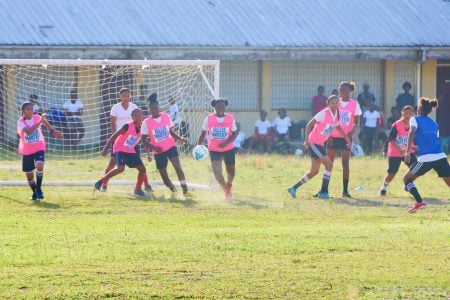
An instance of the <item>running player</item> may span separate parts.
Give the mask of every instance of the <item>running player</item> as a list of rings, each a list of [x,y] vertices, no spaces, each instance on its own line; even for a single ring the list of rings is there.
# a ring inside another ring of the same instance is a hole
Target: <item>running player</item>
[[[132,121],[131,112],[138,108],[135,104],[131,102],[131,92],[129,88],[124,87],[119,90],[119,96],[120,102],[112,106],[110,114],[111,116],[111,132],[114,133],[122,129],[123,125],[127,124]],[[116,164],[115,158],[111,148],[111,154],[109,162],[107,167],[105,170],[105,175],[114,168]],[[148,182],[147,174],[144,179],[145,189],[148,192],[152,192],[152,189]],[[108,180],[105,180],[103,183],[100,191],[106,192],[107,188]],[[135,151],[139,154],[139,146],[137,146]]]
[[[176,140],[183,142],[187,141],[174,132],[174,126],[173,122],[168,114],[160,111],[160,106],[155,93],[149,96],[149,104],[150,116],[145,119],[142,128],[142,138],[143,144],[148,156],[148,160],[151,161],[154,153],[154,157],[157,168],[165,185],[174,193],[176,193],[176,189],[168,175],[167,169],[168,161],[170,161],[176,172],[184,195],[188,197],[188,187],[186,182],[185,175],[182,169],[176,144]]]
[[[22,112],[22,116],[17,123],[17,133],[20,137],[18,150],[19,154],[23,156],[22,161],[22,170],[25,172],[28,183],[33,193],[30,199],[31,201],[38,201],[45,198],[41,187],[44,173],[44,165],[46,145],[41,128],[42,123],[46,127],[53,136],[59,138],[63,136],[61,132],[56,130],[49,124],[45,118],[45,115],[34,114],[33,109],[34,103],[26,101],[22,104],[21,108]],[[34,179],[34,171],[36,168],[36,182]]]
[[[339,86],[339,92],[340,98],[338,110],[339,110],[339,124],[345,134],[339,131],[334,131],[327,143],[327,154],[333,163],[338,150],[340,150],[343,170],[343,191],[342,196],[352,198],[348,191],[349,176],[350,172],[349,166],[351,143],[349,146],[346,137],[347,137],[351,140],[353,139],[354,131],[358,124],[362,112],[360,107],[358,101],[350,98],[350,94],[355,90],[355,84],[352,82],[342,82]]]
[[[414,196],[416,203],[407,211],[414,214],[418,210],[425,207],[426,204],[421,197],[416,186],[413,183],[415,179],[433,169],[437,172],[438,176],[442,178],[450,188],[450,166],[439,140],[439,127],[437,123],[427,115],[438,106],[438,100],[425,98],[422,97],[419,101],[418,108],[418,115],[410,119],[410,130],[405,158],[405,162],[411,162],[411,156],[410,154],[413,147],[413,140],[418,148],[418,153],[417,162],[411,165],[410,170],[405,174],[403,178],[406,190]]]
[[[295,199],[297,189],[318,174],[321,164],[325,165],[325,170],[323,174],[321,191],[316,195],[320,198],[325,199],[329,199],[328,188],[333,165],[325,150],[325,143],[333,132],[336,130],[341,132],[345,137],[348,146],[351,144],[351,140],[345,134],[339,125],[339,112],[338,110],[339,102],[338,96],[332,95],[327,99],[328,107],[317,113],[307,124],[305,135],[307,138],[304,143],[304,148],[309,150],[311,158],[311,170],[303,176],[296,184],[288,188],[289,194]]]
[[[388,138],[387,153],[389,165],[386,176],[380,191],[380,196],[386,196],[387,189],[389,184],[393,180],[397,173],[399,169],[401,162],[404,161],[405,153],[408,141],[408,137],[410,128],[410,120],[414,115],[414,108],[408,105],[403,108],[401,112],[402,117],[398,120],[392,124],[391,130]],[[411,158],[409,163],[406,163],[409,168],[411,163],[416,163],[416,157],[414,153],[415,149],[412,149],[410,156]]]
[[[142,112],[138,107],[131,112],[133,121],[123,125],[121,129],[115,132],[110,138],[101,153],[103,157],[107,155],[109,147],[113,144],[113,152],[116,164],[116,167],[108,172],[99,180],[94,185],[96,190],[100,191],[103,184],[113,177],[123,172],[126,165],[131,168],[138,168],[138,173],[137,182],[135,187],[134,194],[137,196],[145,196],[145,194],[141,188],[146,174],[146,170],[140,157],[136,152],[135,148],[139,143],[141,139]]]
[[[225,193],[225,198],[229,200],[232,198],[232,185],[235,175],[235,161],[234,140],[237,135],[237,126],[233,115],[225,113],[228,103],[228,99],[218,99],[216,100],[212,100],[211,105],[215,108],[215,113],[208,115],[203,122],[202,131],[198,141],[198,145],[202,145],[207,133],[208,135],[208,146],[213,172],[216,179],[223,189]],[[222,160],[224,160],[227,174],[227,181],[225,181],[222,171]]]

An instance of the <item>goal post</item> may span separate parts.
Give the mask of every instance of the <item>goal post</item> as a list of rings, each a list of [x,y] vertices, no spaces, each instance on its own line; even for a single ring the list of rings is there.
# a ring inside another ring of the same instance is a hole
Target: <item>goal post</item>
[[[206,113],[211,111],[210,100],[219,96],[220,64],[219,60],[94,60],[72,59],[0,59],[0,160],[11,159],[18,159],[17,149],[18,139],[16,132],[17,121],[21,115],[20,107],[22,103],[31,99],[35,102],[35,113],[44,113],[50,124],[64,133],[63,139],[55,139],[47,131],[43,130],[46,139],[48,156],[79,158],[98,157],[99,153],[111,134],[110,115],[111,106],[118,102],[118,92],[123,86],[131,89],[132,99],[143,111],[145,118],[148,114],[147,96],[156,91],[162,111],[169,111],[169,100],[173,98],[178,106],[180,123],[177,128],[181,134],[188,137],[190,145],[194,145],[201,131],[201,125]],[[82,104],[82,116],[70,115],[70,104],[73,98]],[[190,146],[182,148],[187,151]]]

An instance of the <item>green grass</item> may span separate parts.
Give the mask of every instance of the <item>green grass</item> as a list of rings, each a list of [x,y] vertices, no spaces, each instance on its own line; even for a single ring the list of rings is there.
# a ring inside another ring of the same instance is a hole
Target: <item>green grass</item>
[[[91,187],[44,187],[46,198],[40,205],[29,202],[30,190],[26,187],[0,187],[0,298],[257,298],[334,299],[448,299],[450,295],[450,189],[432,172],[417,180],[417,185],[430,206],[414,215],[406,214],[406,208],[414,202],[403,190],[401,174],[407,169],[403,167],[391,186],[386,200],[377,196],[387,164],[384,158],[353,159],[350,185],[354,200],[341,200],[341,166],[336,162],[329,192],[337,198],[327,201],[314,199],[311,195],[320,187],[320,175],[299,190],[299,199],[292,200],[284,190],[309,168],[309,158],[260,156],[263,160],[263,170],[255,169],[257,156],[238,156],[235,200],[227,203],[220,192],[196,192],[195,199],[171,198],[163,187],[156,187],[156,199],[135,200],[130,186],[110,186],[108,193],[96,193],[93,200]],[[96,180],[107,163],[103,160],[58,161],[47,159],[45,180]],[[184,159],[183,164],[190,182],[209,183],[209,163]],[[0,180],[25,180],[19,162],[5,161],[0,163]],[[137,172],[128,169],[119,179],[134,179]],[[148,169],[151,179],[159,179],[152,164]],[[360,185],[366,187],[362,192],[353,189]]]

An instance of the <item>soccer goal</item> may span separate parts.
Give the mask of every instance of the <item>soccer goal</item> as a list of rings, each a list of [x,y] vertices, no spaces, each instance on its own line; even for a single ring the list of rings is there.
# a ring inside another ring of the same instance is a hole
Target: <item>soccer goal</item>
[[[47,120],[56,129],[62,131],[65,136],[61,139],[54,138],[44,129],[47,148],[46,157],[78,159],[98,158],[101,150],[111,135],[110,112],[113,105],[119,102],[118,92],[123,86],[131,89],[132,101],[142,109],[145,118],[149,114],[147,98],[153,91],[157,93],[161,109],[168,112],[174,102],[178,107],[178,123],[176,129],[180,134],[188,138],[188,144],[180,147],[180,152],[187,154],[195,144],[201,131],[202,122],[207,113],[212,111],[210,104],[211,98],[219,96],[219,83],[220,65],[219,61],[191,60],[91,60],[27,59],[0,59],[0,160],[20,160],[17,152],[18,138],[16,132],[17,121],[21,115],[21,104],[30,100],[35,103],[34,108],[36,113],[45,114]],[[82,114],[71,114],[70,110],[82,109]]]

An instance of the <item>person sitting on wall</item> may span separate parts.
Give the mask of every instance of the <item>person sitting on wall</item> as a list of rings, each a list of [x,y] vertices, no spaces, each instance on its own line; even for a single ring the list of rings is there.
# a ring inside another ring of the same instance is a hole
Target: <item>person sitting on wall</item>
[[[272,136],[271,132],[272,128],[270,121],[266,120],[267,114],[267,110],[260,110],[260,118],[255,122],[254,129],[254,134],[251,140],[250,149],[254,149],[255,147],[258,149],[261,147],[264,152],[272,152]]]

